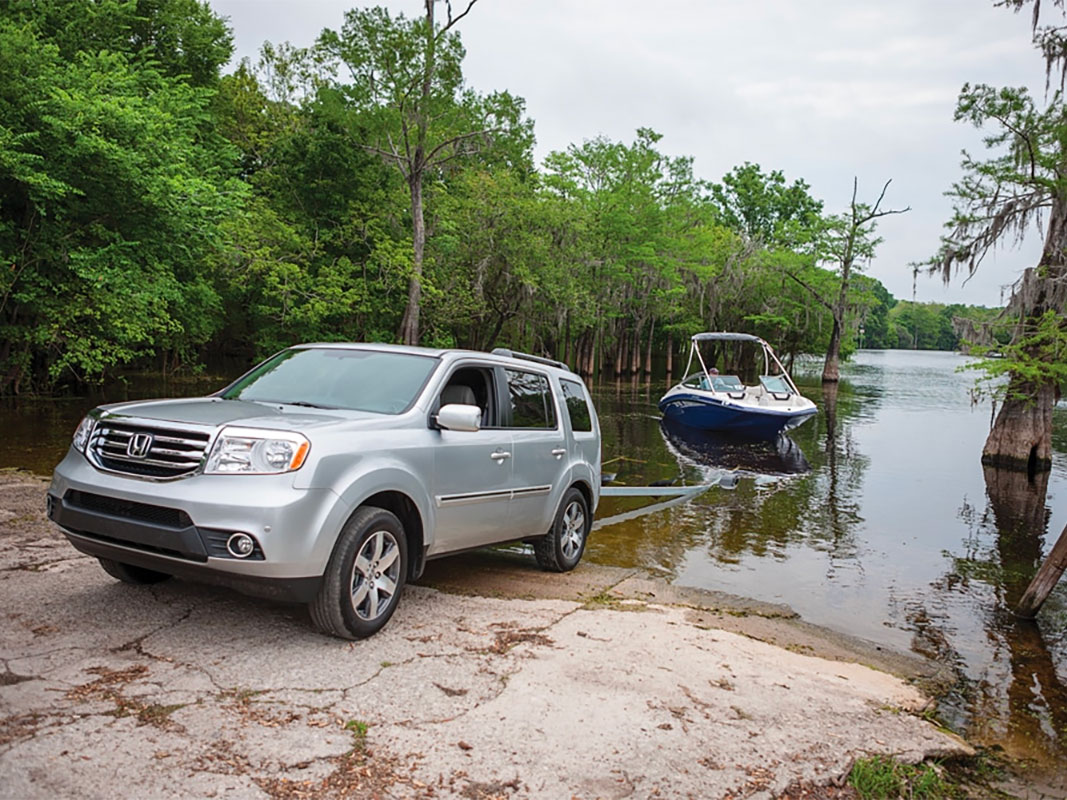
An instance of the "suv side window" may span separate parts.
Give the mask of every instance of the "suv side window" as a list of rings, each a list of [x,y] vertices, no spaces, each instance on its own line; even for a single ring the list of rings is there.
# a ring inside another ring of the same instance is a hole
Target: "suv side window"
[[[511,427],[522,428],[554,429],[557,425],[555,408],[547,377],[536,373],[506,369],[509,399],[511,407]]]
[[[560,382],[564,399],[571,422],[572,430],[576,432],[593,432],[592,419],[587,400],[583,388],[579,383],[561,378]]]
[[[499,427],[502,423],[497,412],[498,403],[495,388],[495,370],[488,368],[469,366],[463,366],[454,371],[438,397],[435,410],[446,404],[456,403],[478,406],[482,413],[481,428]]]

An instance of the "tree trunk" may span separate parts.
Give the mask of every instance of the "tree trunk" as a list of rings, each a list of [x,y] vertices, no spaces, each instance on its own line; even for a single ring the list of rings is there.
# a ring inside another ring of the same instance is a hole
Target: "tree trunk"
[[[842,324],[835,312],[831,336],[823,369],[822,380],[824,383],[839,382],[839,364],[842,329]]]
[[[651,375],[652,371],[652,353],[655,325],[655,320],[654,318],[650,321],[647,345],[644,362],[644,373],[647,375]]]
[[[562,360],[569,365],[575,365],[576,359],[573,352],[570,325],[570,311],[568,310],[565,316],[565,328],[564,333],[563,356]]]
[[[983,449],[982,463],[1010,469],[1025,470],[1032,473],[1051,469],[1052,410],[1059,398],[1059,387],[1054,383],[1038,384],[1026,381],[1012,373],[1007,394]],[[1063,316],[1065,299],[1062,287],[1067,277],[1067,267],[1064,263],[1064,254],[1067,249],[1067,198],[1057,196],[1050,211],[1040,268],[1025,270],[1018,291],[1021,301],[1020,315],[1026,322],[1039,320],[1050,308]]]
[[[1047,559],[1043,562],[1035,576],[1029,585],[1017,607],[1016,614],[1021,617],[1033,619],[1060,579],[1067,567],[1067,526],[1065,526]]]
[[[1051,469],[1051,451],[1052,411],[1057,399],[1057,388],[1053,385],[1028,386],[1013,379],[1009,387],[1009,392],[1000,409],[983,449],[982,463],[991,466],[1031,472],[1044,471]],[[1015,393],[1020,393],[1025,396],[1021,399]]]
[[[408,300],[402,319],[399,332],[399,340],[406,345],[417,345],[419,340],[420,324],[421,282],[426,236],[423,212],[422,191],[422,171],[413,171],[409,180],[413,221],[413,253],[412,272],[409,282]]]
[[[673,365],[673,334],[668,332],[667,344],[666,374],[669,381],[671,377]]]
[[[603,369],[604,359],[600,351],[603,336],[602,331],[602,327],[598,325],[594,330],[593,339],[593,343],[590,356],[590,374],[595,381],[598,367],[598,356],[599,358],[599,364]]]

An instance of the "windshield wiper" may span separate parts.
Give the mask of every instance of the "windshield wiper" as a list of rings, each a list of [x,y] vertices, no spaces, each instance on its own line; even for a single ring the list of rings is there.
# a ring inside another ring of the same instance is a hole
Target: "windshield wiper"
[[[226,399],[238,399],[243,401],[269,405],[287,405],[310,408],[330,410],[336,410],[340,407],[323,405],[302,400],[293,401],[264,398],[255,398],[240,397],[236,398],[223,398]]]

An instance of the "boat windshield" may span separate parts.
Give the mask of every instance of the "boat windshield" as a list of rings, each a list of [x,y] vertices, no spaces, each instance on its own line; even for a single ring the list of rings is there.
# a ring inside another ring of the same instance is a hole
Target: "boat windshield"
[[[793,390],[786,379],[783,375],[779,375],[771,376],[765,375],[760,378],[761,384],[767,392],[781,399],[781,396],[787,396],[792,395]]]
[[[729,392],[733,393],[745,391],[745,387],[738,376],[734,375],[720,375],[711,377],[711,387],[713,391],[722,392]]]
[[[711,375],[710,384],[704,373],[696,373],[686,378],[682,383],[683,386],[708,391],[736,393],[745,391],[745,387],[737,375]]]

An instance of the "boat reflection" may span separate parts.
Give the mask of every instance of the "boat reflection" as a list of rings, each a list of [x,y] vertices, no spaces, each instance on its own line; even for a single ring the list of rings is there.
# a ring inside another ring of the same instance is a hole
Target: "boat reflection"
[[[763,475],[798,475],[810,472],[811,466],[797,443],[784,434],[773,440],[747,438],[736,434],[699,430],[688,426],[669,418],[663,418],[660,423],[661,431],[668,445],[678,456],[699,466],[741,471]]]

